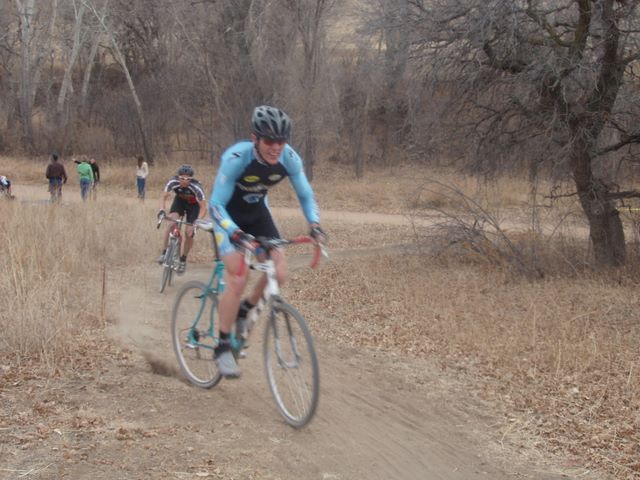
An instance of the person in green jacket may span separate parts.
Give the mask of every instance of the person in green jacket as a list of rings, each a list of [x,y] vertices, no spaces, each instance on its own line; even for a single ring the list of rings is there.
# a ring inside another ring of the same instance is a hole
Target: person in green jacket
[[[80,189],[81,197],[84,201],[87,199],[90,191],[94,181],[93,169],[87,160],[84,158],[80,160],[74,160],[78,164],[76,168],[80,178]]]

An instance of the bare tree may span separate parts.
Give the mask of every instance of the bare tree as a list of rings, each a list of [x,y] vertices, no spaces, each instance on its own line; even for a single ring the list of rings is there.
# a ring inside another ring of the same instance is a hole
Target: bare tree
[[[485,168],[499,168],[502,160],[517,152],[519,159],[552,162],[555,169],[569,172],[590,228],[596,263],[600,265],[621,265],[626,259],[624,233],[615,200],[622,197],[638,196],[638,192],[619,192],[601,160],[603,155],[640,141],[640,132],[630,112],[638,109],[638,98],[630,95],[627,86],[633,79],[630,66],[640,57],[638,1],[592,0],[564,0],[553,2],[542,0],[408,0],[412,14],[410,26],[413,33],[413,55],[422,75],[430,78],[435,89],[445,86],[457,114],[454,118],[461,138],[476,138],[478,165]],[[617,131],[619,140],[611,142],[611,135],[604,135],[607,129]]]
[[[100,14],[92,3],[88,0],[83,0],[83,3],[88,7],[98,20],[103,29],[104,33],[107,37],[112,45],[115,59],[122,69],[127,81],[134,103],[137,115],[139,132],[145,157],[151,164],[154,159],[153,152],[151,148],[151,144],[147,137],[147,133],[145,117],[143,107],[139,97],[125,58],[111,30],[106,21],[105,16]]]
[[[340,105],[342,124],[341,132],[343,137],[342,141],[348,145],[348,159],[353,165],[356,178],[364,177],[365,163],[365,150],[364,141],[368,133],[370,108],[372,94],[371,83],[373,66],[365,50],[358,53],[350,52],[342,61],[338,86],[340,90],[341,96],[339,101]]]
[[[80,100],[79,109],[82,116],[86,115],[88,93],[95,61],[103,34],[101,29],[92,32],[93,39],[92,39],[90,51],[88,55],[84,71],[82,85],[80,95]],[[106,0],[100,19],[104,18],[108,3]]]
[[[1,65],[0,87],[2,108],[13,127],[35,153],[42,145],[37,142],[45,132],[56,138],[58,148],[68,140],[72,149],[91,145],[112,146],[120,154],[142,149],[150,160],[155,152],[168,153],[176,149],[210,155],[232,139],[247,134],[252,107],[262,103],[277,104],[294,116],[296,133],[311,176],[318,139],[340,123],[327,120],[332,98],[336,96],[329,80],[329,63],[325,53],[326,21],[335,0],[307,0],[300,2],[285,0],[199,0],[192,2],[176,2],[172,0],[53,0],[49,3],[32,0],[15,0],[10,3],[11,15],[2,18],[2,25],[11,24],[5,37],[0,35]],[[41,112],[48,121],[49,130],[43,132],[41,123],[32,124],[32,118]]]
[[[64,73],[56,104],[56,112],[54,124],[58,129],[66,130],[69,115],[65,115],[64,107],[65,107],[68,92],[73,88],[72,83],[72,73],[76,64],[76,61],[84,40],[81,35],[83,26],[83,19],[86,9],[86,5],[82,3],[76,7],[74,2],[74,24],[72,32],[72,46],[68,61]]]
[[[326,32],[326,21],[336,1],[331,0],[285,0],[286,7],[292,14],[302,47],[303,63],[301,81],[302,92],[304,92],[304,99],[302,103],[302,117],[300,122],[303,133],[303,155],[305,159],[305,171],[311,181],[313,178],[313,168],[316,161],[317,133],[323,129],[317,112],[321,101],[318,90],[318,78],[324,52]]]
[[[33,0],[15,0],[20,21],[20,44],[21,70],[19,96],[20,115],[22,127],[23,146],[33,149],[34,144],[32,114],[34,95],[36,85],[34,81],[34,74],[36,70],[37,58],[33,52],[38,50],[35,45],[36,14],[37,14]]]
[[[393,145],[401,145],[402,139],[401,133],[405,127],[407,120],[407,85],[405,81],[405,73],[409,56],[411,33],[406,27],[409,15],[409,6],[404,2],[399,2],[392,0],[376,0],[365,5],[364,17],[365,21],[360,33],[370,37],[377,47],[377,57],[376,64],[381,65],[380,72],[380,89],[376,93],[375,103],[378,128],[381,132],[378,136],[379,154],[384,164],[390,164],[393,160]]]

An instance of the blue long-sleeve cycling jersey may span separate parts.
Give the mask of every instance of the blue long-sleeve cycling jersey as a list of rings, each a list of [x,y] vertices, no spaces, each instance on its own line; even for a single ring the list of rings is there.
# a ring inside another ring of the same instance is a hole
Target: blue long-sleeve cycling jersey
[[[249,141],[242,141],[230,147],[222,154],[220,166],[209,202],[209,210],[213,219],[230,235],[238,228],[238,223],[248,223],[264,213],[268,206],[266,199],[269,188],[277,184],[285,177],[289,177],[300,203],[305,217],[309,223],[319,223],[318,209],[312,189],[305,174],[300,156],[288,144],[284,147],[277,164],[273,165],[258,159],[253,143]]]

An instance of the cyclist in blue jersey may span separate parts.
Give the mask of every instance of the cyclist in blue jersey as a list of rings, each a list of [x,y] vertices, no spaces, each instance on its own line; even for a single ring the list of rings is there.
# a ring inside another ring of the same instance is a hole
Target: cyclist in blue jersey
[[[177,174],[170,179],[165,186],[158,214],[158,218],[166,217],[166,204],[172,193],[175,194],[168,217],[175,220],[186,215],[186,221],[191,224],[197,219],[202,219],[206,214],[206,197],[202,185],[194,178],[194,169],[189,165],[183,165],[178,168]],[[177,271],[178,275],[184,273],[188,254],[193,244],[194,226],[188,224]],[[169,233],[173,225],[170,221],[164,234],[163,251],[158,260],[159,264],[163,262],[169,239]]]
[[[282,110],[269,106],[259,106],[253,111],[251,139],[234,144],[222,154],[220,165],[209,202],[209,211],[216,224],[216,238],[221,256],[224,262],[226,287],[219,300],[220,329],[220,341],[215,351],[215,358],[221,374],[226,377],[238,377],[240,372],[230,348],[230,333],[235,323],[237,332],[245,328],[247,312],[259,301],[267,280],[262,278],[247,298],[240,301],[249,275],[238,276],[244,259],[239,247],[248,247],[253,237],[279,238],[280,236],[269,209],[267,199],[267,191],[286,177],[290,180],[299,199],[304,215],[310,226],[310,235],[320,242],[324,242],[326,236],[320,227],[318,210],[312,189],[305,174],[301,158],[288,143],[291,131],[291,120]],[[272,255],[276,268],[277,279],[282,285],[286,276],[286,262],[283,251],[276,250]]]

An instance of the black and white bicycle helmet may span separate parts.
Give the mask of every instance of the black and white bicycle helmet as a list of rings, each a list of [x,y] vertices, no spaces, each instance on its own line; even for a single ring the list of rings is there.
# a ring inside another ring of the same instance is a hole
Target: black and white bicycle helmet
[[[184,164],[179,167],[177,174],[178,176],[183,175],[193,177],[194,175],[194,170],[191,166],[187,164]]]
[[[273,140],[282,140],[287,141],[290,137],[292,126],[290,118],[286,113],[279,109],[274,107],[263,105],[255,108],[252,117],[252,122],[253,132],[256,136]]]

